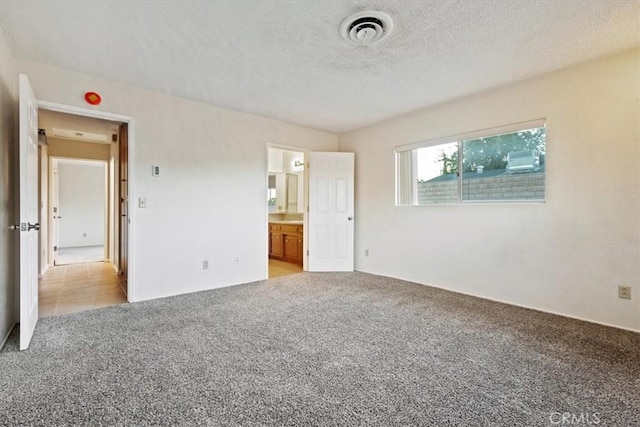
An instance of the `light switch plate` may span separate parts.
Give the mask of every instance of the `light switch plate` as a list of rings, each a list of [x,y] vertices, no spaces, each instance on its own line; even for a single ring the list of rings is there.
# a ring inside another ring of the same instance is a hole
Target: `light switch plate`
[[[160,166],[156,165],[153,165],[152,168],[152,176],[159,176],[160,174]]]
[[[138,202],[139,208],[146,208],[147,204],[146,203],[146,198],[144,197],[139,197]]]

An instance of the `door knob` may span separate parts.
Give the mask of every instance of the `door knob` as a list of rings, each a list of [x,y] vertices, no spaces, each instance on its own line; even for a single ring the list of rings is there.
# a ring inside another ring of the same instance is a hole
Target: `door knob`
[[[348,217],[348,220],[351,221],[353,220],[353,217]]]
[[[28,223],[28,227],[27,231],[32,231],[30,230],[35,229],[37,231],[41,230],[40,229],[40,224],[38,223],[33,223],[35,224]]]
[[[18,224],[14,225],[9,225],[8,228],[9,230],[14,231],[20,230],[20,225]]]

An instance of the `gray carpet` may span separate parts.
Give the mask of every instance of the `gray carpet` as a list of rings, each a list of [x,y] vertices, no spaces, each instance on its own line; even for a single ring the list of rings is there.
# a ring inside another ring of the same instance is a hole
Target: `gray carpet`
[[[0,425],[355,425],[516,426],[558,425],[563,413],[606,426],[635,426],[640,418],[640,335],[496,303],[405,282],[359,273],[304,274],[228,288],[40,320],[29,351],[18,352],[18,333],[14,333],[0,355]]]

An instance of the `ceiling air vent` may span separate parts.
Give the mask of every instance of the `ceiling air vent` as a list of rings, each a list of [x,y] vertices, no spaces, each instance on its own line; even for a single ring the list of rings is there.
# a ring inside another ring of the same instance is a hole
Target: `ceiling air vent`
[[[384,12],[374,11],[358,12],[348,17],[341,23],[340,30],[342,37],[346,40],[359,45],[366,45],[378,42],[389,36],[393,29],[393,22],[390,16]]]

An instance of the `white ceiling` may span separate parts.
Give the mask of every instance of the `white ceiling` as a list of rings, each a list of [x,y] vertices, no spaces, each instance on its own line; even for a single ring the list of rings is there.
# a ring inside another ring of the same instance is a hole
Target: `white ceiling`
[[[16,55],[120,82],[338,133],[364,126],[423,107],[627,49],[640,45],[640,0],[560,1],[525,0],[391,1],[269,1],[128,1],[41,2],[1,0],[0,21]],[[338,32],[341,21],[353,12],[367,9],[382,10],[393,16],[395,29],[389,38],[376,45],[356,46],[343,40]]]

